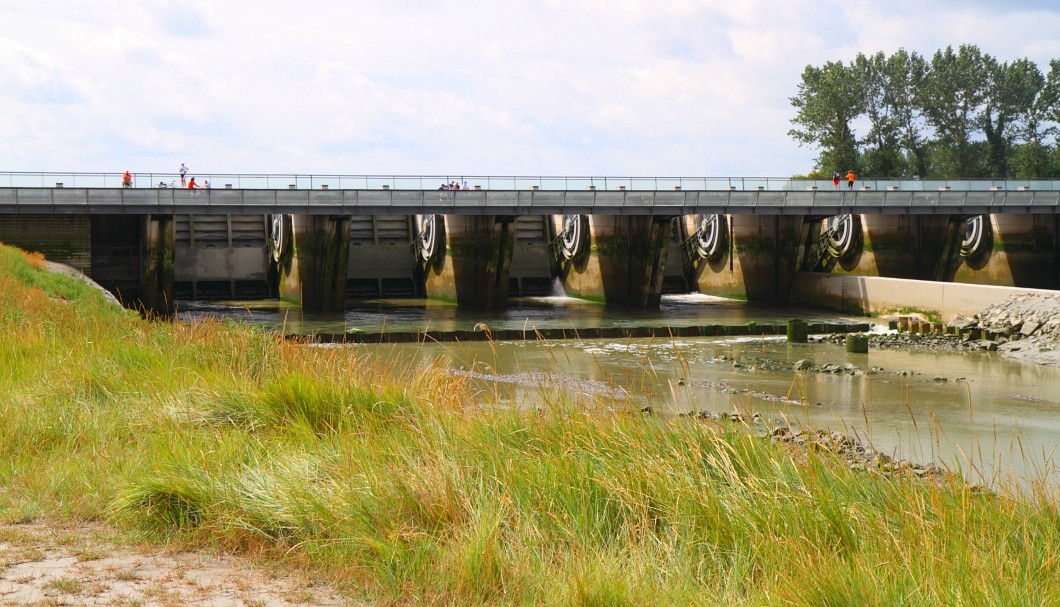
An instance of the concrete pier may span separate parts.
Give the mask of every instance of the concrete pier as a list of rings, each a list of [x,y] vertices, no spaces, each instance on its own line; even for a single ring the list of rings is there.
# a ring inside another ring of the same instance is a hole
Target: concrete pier
[[[292,215],[291,220],[291,248],[279,259],[279,291],[281,299],[300,304],[304,309],[324,311],[344,309],[350,236],[349,237],[350,219],[344,216]]]
[[[507,303],[510,270],[515,236],[513,216],[478,216],[446,215],[437,233],[440,239],[434,256],[423,265],[426,296],[451,301],[461,306],[481,308],[504,307]]]
[[[560,274],[567,295],[618,305],[659,306],[669,249],[671,217],[594,215],[589,218],[591,242],[587,250],[562,265]]]
[[[140,291],[139,300],[145,308],[158,314],[169,315],[174,311],[173,291],[174,285],[174,258],[175,224],[173,215],[145,215],[140,218]]]
[[[692,278],[700,293],[758,301],[775,302],[785,301],[798,265],[799,244],[803,226],[803,216],[778,216],[734,215],[719,217],[725,226],[725,236],[716,253],[710,257],[693,259]]]

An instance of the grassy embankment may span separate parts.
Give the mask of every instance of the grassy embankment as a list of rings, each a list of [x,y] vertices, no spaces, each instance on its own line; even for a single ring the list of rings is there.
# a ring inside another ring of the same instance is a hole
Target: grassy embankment
[[[580,411],[554,403],[541,414],[481,406],[460,380],[434,369],[375,360],[341,349],[306,348],[251,329],[211,322],[193,325],[143,321],[128,312],[104,306],[98,293],[74,280],[40,271],[38,261],[0,246],[0,515],[6,520],[106,519],[133,533],[194,546],[239,550],[313,569],[378,604],[511,605],[1055,605],[1060,592],[1060,516],[1052,489],[1026,501],[978,492],[953,479],[938,483],[852,471],[830,453],[794,453],[732,425]]]

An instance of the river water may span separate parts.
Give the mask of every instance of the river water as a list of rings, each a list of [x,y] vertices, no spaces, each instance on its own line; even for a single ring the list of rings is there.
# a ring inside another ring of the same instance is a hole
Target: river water
[[[595,340],[589,339],[365,344],[346,346],[373,352],[395,361],[438,361],[466,377],[483,393],[483,398],[531,407],[567,402],[637,411],[647,407],[661,415],[694,412],[757,414],[770,423],[784,422],[805,428],[844,432],[892,455],[918,463],[935,462],[963,472],[969,480],[993,486],[1039,482],[1060,487],[1060,474],[1055,451],[1060,439],[1060,369],[1006,360],[995,353],[870,349],[869,354],[850,354],[832,343],[788,344],[784,337],[770,337]],[[812,321],[865,322],[866,318],[838,316],[824,312],[765,306],[699,295],[665,296],[658,310],[618,309],[564,297],[516,299],[507,310],[483,312],[425,300],[365,301],[341,314],[310,314],[278,302],[182,302],[179,315],[186,319],[213,316],[232,318],[291,334],[465,330],[559,328],[614,327],[671,327],[710,324],[782,323],[794,317]],[[795,362],[806,360],[813,366],[808,371],[795,371]]]

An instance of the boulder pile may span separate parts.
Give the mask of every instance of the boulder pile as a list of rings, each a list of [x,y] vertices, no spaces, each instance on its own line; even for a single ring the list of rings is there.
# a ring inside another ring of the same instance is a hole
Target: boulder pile
[[[1014,296],[1002,302],[992,305],[970,318],[958,317],[950,324],[959,330],[962,336],[995,342],[998,350],[1004,356],[1040,364],[1060,366],[1060,294],[1052,295],[1022,294]]]

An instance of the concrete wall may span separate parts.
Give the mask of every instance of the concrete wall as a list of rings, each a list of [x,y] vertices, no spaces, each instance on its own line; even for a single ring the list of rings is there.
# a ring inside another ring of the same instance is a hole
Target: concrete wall
[[[349,257],[347,267],[346,295],[348,299],[357,299],[381,297],[413,297],[421,294],[422,288],[416,276],[417,257],[413,245],[413,230],[409,215],[351,216]]]
[[[806,272],[799,272],[795,278],[789,298],[789,304],[824,308],[852,314],[916,312],[937,312],[945,322],[957,315],[969,316],[1017,294],[1034,293],[1056,295],[1055,291],[1050,290],[901,279]]]
[[[178,299],[252,299],[270,297],[272,290],[269,281],[269,268],[271,261],[266,250],[267,235],[265,217],[260,215],[179,215],[175,217],[174,297]]]
[[[520,216],[513,221],[514,237],[514,244],[509,277],[509,296],[540,296],[553,294],[555,287],[551,271],[552,263],[549,253],[549,244],[555,231],[553,224],[555,216]]]
[[[92,263],[91,221],[89,215],[0,215],[0,242],[14,246],[29,252],[38,252],[44,255],[46,259],[71,266],[87,274],[91,273]]]

